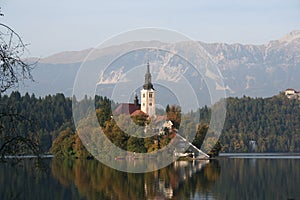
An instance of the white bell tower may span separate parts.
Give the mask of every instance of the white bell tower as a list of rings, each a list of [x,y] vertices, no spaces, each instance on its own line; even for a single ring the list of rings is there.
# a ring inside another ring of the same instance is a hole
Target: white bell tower
[[[150,116],[148,117],[152,117],[156,115],[155,110],[156,108],[155,103],[156,105],[155,96],[155,91],[151,82],[151,79],[150,66],[148,61],[147,66],[147,70],[145,76],[145,82],[141,91],[141,111],[142,111]]]

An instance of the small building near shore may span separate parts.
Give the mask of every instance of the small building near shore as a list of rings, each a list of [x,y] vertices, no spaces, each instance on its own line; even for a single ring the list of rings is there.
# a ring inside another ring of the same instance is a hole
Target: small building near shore
[[[297,98],[295,99],[300,99],[300,91],[296,91],[295,89],[289,88],[285,90],[285,96],[286,96],[291,99]]]
[[[297,93],[296,90],[289,88],[285,90],[285,95],[287,96],[291,95],[295,95]]]

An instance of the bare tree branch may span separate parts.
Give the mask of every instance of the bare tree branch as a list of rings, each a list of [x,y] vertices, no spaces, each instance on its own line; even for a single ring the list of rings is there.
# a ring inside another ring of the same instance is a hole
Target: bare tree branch
[[[4,93],[7,90],[18,86],[20,81],[24,81],[26,79],[33,80],[33,76],[32,78],[31,72],[35,64],[30,64],[24,61],[22,58],[26,49],[26,45],[23,42],[20,36],[12,29],[8,26],[0,22],[0,81],[0,93]]]
[[[26,62],[22,59],[26,50],[26,44],[24,44],[21,37],[11,28],[5,24],[0,23],[0,95],[8,90],[18,86],[20,81],[21,82],[27,79],[33,81],[33,78],[31,74],[34,64],[30,64]],[[22,133],[19,133],[15,126],[16,122],[20,122],[26,123],[27,119],[14,110],[13,105],[8,105],[9,103],[6,105],[2,105],[5,110],[1,109],[0,114],[0,161],[4,159],[6,155],[10,155],[14,156],[26,153],[31,153],[39,157],[39,146],[37,141],[35,137],[28,135],[22,135]],[[3,16],[2,12],[0,6],[0,16]]]

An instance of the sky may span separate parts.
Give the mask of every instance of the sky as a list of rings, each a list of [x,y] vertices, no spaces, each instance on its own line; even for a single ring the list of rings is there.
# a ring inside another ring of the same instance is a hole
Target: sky
[[[29,44],[28,48],[30,56],[39,57],[46,57],[52,54],[64,51],[76,51],[93,47],[113,36],[125,31],[146,27],[154,27],[175,30],[195,40],[211,43],[216,42],[251,44],[264,44],[271,40],[277,39],[294,30],[300,30],[300,0],[294,0],[204,0],[128,0],[85,0],[10,0],[0,0],[1,9],[4,16],[0,18],[0,21],[8,25],[21,35],[24,42]]]

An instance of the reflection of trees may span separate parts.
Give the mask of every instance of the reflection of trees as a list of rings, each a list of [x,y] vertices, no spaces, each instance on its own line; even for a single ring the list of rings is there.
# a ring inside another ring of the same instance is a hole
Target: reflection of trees
[[[68,186],[72,183],[74,179],[74,175],[72,167],[73,167],[74,161],[72,160],[65,160],[53,159],[51,165],[52,174],[56,177],[63,186]]]
[[[223,172],[219,181],[215,185],[212,191],[215,195],[217,199],[234,199],[299,199],[300,172],[299,169],[300,160],[296,159],[254,159],[220,159],[219,161]]]
[[[52,166],[52,172],[55,177],[63,184],[70,184],[70,177],[78,189],[80,195],[84,196],[88,199],[145,199],[143,185],[144,181],[143,179],[144,177],[139,174],[130,174],[114,170],[94,160],[76,160],[74,163],[61,160],[53,159]],[[73,165],[67,165],[71,163]]]
[[[220,174],[220,167],[217,161],[212,162],[206,161],[184,162],[177,162],[163,169],[153,172],[140,174],[126,173],[114,170],[94,160],[82,160],[70,161],[53,159],[51,167],[53,175],[57,178],[62,185],[67,186],[73,182],[76,186],[81,196],[91,199],[140,199],[163,198],[170,197],[177,199],[188,198],[196,192],[204,193],[210,190],[214,183],[218,178]]]
[[[60,186],[52,175],[48,173],[50,170],[50,159],[43,159],[43,161],[45,168],[42,169],[36,166],[37,160],[35,159],[20,159],[17,165],[12,165],[9,160],[5,163],[1,163],[0,168],[0,200],[13,199],[41,199],[45,200],[56,199],[70,199],[77,200],[79,195],[76,189],[73,184],[67,188]],[[73,178],[68,180],[72,183]]]

